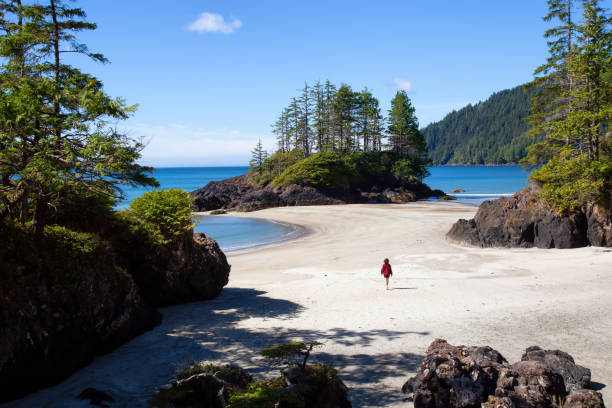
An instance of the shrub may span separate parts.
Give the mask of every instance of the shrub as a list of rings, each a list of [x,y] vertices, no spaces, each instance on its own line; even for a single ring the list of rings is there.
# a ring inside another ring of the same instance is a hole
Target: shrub
[[[273,180],[272,184],[280,186],[289,186],[295,184],[323,188],[349,188],[351,179],[357,177],[358,173],[355,167],[348,161],[335,152],[324,152],[315,154],[306,158],[291,166],[280,175]]]
[[[191,196],[185,190],[179,189],[169,189],[167,190],[156,190],[148,192],[137,198],[130,205],[130,211],[134,216],[138,218],[142,225],[151,235],[156,242],[160,244],[165,244],[172,241],[184,233],[193,229],[194,225],[191,213]]]

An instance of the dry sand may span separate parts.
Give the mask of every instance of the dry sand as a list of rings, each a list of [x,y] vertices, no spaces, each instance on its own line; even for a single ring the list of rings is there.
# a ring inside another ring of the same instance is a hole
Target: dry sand
[[[252,370],[255,375],[273,375],[278,373],[257,355],[262,348],[284,341],[303,339],[323,341],[325,346],[313,354],[312,362],[326,362],[336,367],[349,388],[354,407],[411,407],[399,390],[404,381],[414,373],[428,345],[436,338],[446,338],[451,344],[490,345],[512,362],[519,360],[524,349],[532,345],[568,351],[579,364],[592,368],[592,381],[609,385],[601,390],[607,403],[612,404],[612,249],[586,248],[567,250],[515,249],[484,249],[459,246],[445,240],[445,233],[458,218],[471,218],[477,208],[454,203],[421,202],[402,205],[355,205],[277,208],[236,216],[263,218],[305,226],[309,233],[295,240],[229,253],[228,257],[232,267],[229,284],[220,297],[212,301],[166,308],[162,325],[101,358],[59,385],[7,406],[77,406],[72,398],[89,385],[109,392],[124,406],[141,406],[156,386],[167,382],[180,366],[190,360],[238,363]],[[394,272],[388,292],[379,271],[383,258],[389,257]]]

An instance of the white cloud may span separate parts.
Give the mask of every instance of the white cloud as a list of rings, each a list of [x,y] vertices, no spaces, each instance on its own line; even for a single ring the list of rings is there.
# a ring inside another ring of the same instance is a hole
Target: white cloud
[[[406,79],[402,78],[394,78],[393,83],[393,88],[396,90],[403,90],[409,93],[413,91],[412,85],[410,81]]]
[[[224,17],[215,13],[204,12],[193,22],[187,26],[188,30],[203,33],[208,33],[217,32],[225,34],[230,34],[242,27],[242,21],[232,17],[230,21],[226,21]]]
[[[275,146],[275,138],[271,135],[248,134],[229,129],[213,131],[201,128],[177,124],[167,125],[150,125],[141,123],[123,128],[132,138],[143,137],[149,142],[142,152],[140,163],[156,167],[173,166],[212,166],[237,165],[246,166],[251,158],[251,152],[260,138],[265,149],[271,152]]]

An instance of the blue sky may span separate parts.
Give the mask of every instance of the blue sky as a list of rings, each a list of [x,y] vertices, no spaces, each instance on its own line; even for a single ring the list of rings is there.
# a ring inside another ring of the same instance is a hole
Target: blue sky
[[[367,86],[379,99],[385,112],[398,86],[408,90],[421,125],[442,119],[449,111],[487,98],[491,93],[530,81],[534,69],[545,60],[547,49],[543,34],[546,26],[541,18],[546,12],[546,0],[493,1],[489,0],[309,1],[252,0],[180,1],[107,0],[76,2],[98,26],[98,30],[82,34],[79,38],[93,50],[101,52],[112,62],[106,66],[78,60],[79,67],[100,77],[109,95],[122,97],[140,107],[132,119],[118,124],[133,136],[145,136],[150,143],[143,153],[142,163],[157,166],[194,166],[245,165],[258,138],[271,150],[275,143],[269,127],[289,100],[305,82],[328,79],[337,84],[345,82],[357,90]]]

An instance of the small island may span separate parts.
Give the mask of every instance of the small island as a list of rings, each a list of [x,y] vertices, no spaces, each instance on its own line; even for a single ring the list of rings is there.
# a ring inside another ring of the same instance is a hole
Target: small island
[[[230,179],[212,183],[192,193],[195,207],[200,211],[227,209],[249,211],[282,206],[360,203],[403,203],[431,197],[445,197],[445,193],[439,190],[432,190],[421,181],[429,174],[426,167],[429,162],[425,140],[419,129],[414,107],[405,91],[398,91],[392,100],[386,121],[389,125],[384,129],[385,118],[381,114],[378,101],[367,88],[360,92],[354,92],[349,85],[343,84],[338,88],[328,81],[324,84],[317,82],[313,87],[305,86],[299,98],[293,98],[288,107],[284,109],[274,126],[279,150],[270,155],[262,149],[261,140],[254,149],[249,173]]]

